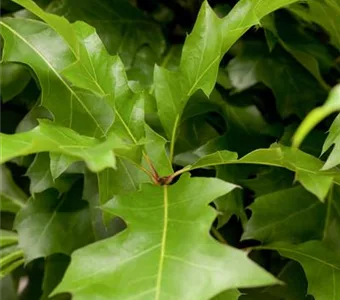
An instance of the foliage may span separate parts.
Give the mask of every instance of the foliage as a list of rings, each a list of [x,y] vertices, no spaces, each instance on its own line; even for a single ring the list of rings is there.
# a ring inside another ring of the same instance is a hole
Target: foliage
[[[76,1],[15,0],[3,1],[0,25],[2,38],[1,87],[1,184],[0,188],[1,220],[0,255],[1,295],[7,299],[123,299],[220,299],[340,300],[338,285],[340,278],[340,92],[339,37],[340,3],[336,0],[268,0],[210,1],[156,1],[122,0]]]

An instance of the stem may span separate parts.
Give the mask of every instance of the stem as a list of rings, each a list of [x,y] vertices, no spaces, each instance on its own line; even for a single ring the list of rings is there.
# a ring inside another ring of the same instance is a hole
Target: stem
[[[175,142],[177,129],[178,124],[179,120],[179,115],[177,115],[175,121],[172,133],[170,147],[170,162],[172,162],[173,161],[174,151]]]
[[[327,209],[325,223],[323,233],[323,240],[325,239],[327,234],[327,230],[329,226],[331,211],[332,202],[333,196],[333,186],[331,186],[327,199],[328,203],[327,204]]]
[[[175,177],[188,171],[190,171],[191,167],[190,165],[188,166],[187,166],[175,172],[170,176],[174,178],[175,178]]]
[[[165,182],[166,184],[170,184],[174,179],[176,177],[190,170],[191,166],[187,166],[175,172],[167,177]]]
[[[153,174],[149,171],[143,167],[137,164],[136,165],[137,167],[144,172],[152,179],[153,179]]]
[[[215,227],[211,227],[211,231],[215,238],[222,243],[226,245],[228,244],[227,242],[217,229]]]
[[[125,159],[131,163],[139,169],[148,175],[153,182],[154,175],[148,170],[139,164],[135,162],[132,160],[126,158],[122,156],[116,155],[121,159]]]
[[[158,173],[155,168],[152,162],[146,153],[143,150],[143,155],[146,161],[150,168],[151,168],[152,172],[151,175],[152,173],[153,178],[158,179],[159,177]]]

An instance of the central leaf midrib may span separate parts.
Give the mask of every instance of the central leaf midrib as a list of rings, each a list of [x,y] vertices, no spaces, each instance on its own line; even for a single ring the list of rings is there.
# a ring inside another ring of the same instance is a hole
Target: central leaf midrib
[[[57,77],[69,91],[75,98],[85,110],[88,114],[93,120],[94,122],[101,131],[103,135],[106,135],[105,132],[95,118],[84,104],[78,96],[68,85],[54,68],[36,48],[31,44],[22,36],[5,23],[1,21],[0,24],[7,28],[10,31],[27,45],[44,61]]]
[[[115,110],[116,113],[123,125],[128,134],[134,143],[135,144],[137,144],[137,140],[136,139],[130,130],[130,129],[123,118],[122,117],[116,107]]]
[[[57,216],[57,213],[60,208],[64,203],[66,199],[66,197],[64,197],[57,205],[54,210],[49,220],[44,227],[43,231],[40,234],[38,238],[36,243],[38,244],[40,243],[43,236],[47,231],[49,227],[50,227],[54,220]]]
[[[162,277],[164,263],[167,233],[168,217],[168,188],[166,184],[163,189],[164,193],[163,200],[164,209],[163,214],[164,212],[163,221],[163,232],[161,241],[160,256],[159,266],[158,270],[156,288],[155,296],[155,300],[159,300],[160,298],[161,291]]]
[[[84,65],[84,68],[91,78],[94,83],[98,88],[101,93],[102,97],[103,96],[107,95],[103,88],[100,84],[96,75],[96,74],[92,61],[91,57],[86,46],[84,47],[87,54],[88,58],[93,70],[93,75],[94,75],[93,77],[91,73]],[[135,144],[137,144],[137,140],[136,139],[132,133],[130,129],[121,115],[116,106],[114,106],[114,109],[116,114],[122,123],[125,129],[130,137],[134,143]]]

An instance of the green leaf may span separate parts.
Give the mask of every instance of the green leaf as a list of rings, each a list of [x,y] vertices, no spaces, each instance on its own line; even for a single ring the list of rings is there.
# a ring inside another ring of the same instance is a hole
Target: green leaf
[[[72,26],[64,17],[56,16],[56,15],[44,12],[36,3],[30,0],[11,0],[14,2],[22,6],[50,25],[55,31],[61,35],[71,48],[75,55],[79,54],[78,53],[78,45],[74,30],[73,30]]]
[[[269,287],[264,289],[268,294],[281,298],[289,300],[294,300],[311,299],[307,295],[307,281],[303,270],[301,266],[296,262],[290,261],[282,268],[277,276],[278,280],[279,279],[286,284],[282,285],[278,285]]]
[[[249,206],[252,212],[252,215],[245,228],[242,239],[255,239],[260,241],[265,244],[281,241],[293,243],[299,243],[310,240],[321,238],[323,234],[323,230],[325,223],[327,207],[323,204],[314,196],[300,186],[275,192],[256,198],[254,203]]]
[[[0,89],[1,87],[1,98],[3,103],[4,103],[12,99],[16,96],[22,92],[27,85],[31,78],[31,77],[27,69],[23,66],[18,64],[10,63],[2,63],[0,68],[1,78]]]
[[[302,184],[305,189],[318,197],[323,202],[334,180],[336,184],[340,184],[340,178],[337,170],[330,170],[326,172],[320,171],[323,164],[321,161],[313,156],[303,152],[297,149],[291,148],[277,144],[273,144],[269,149],[258,149],[237,160],[237,153],[225,150],[214,153],[201,158],[192,165],[190,169],[194,169],[224,164],[260,164],[264,165],[282,167],[295,172],[296,174],[296,179]]]
[[[37,154],[34,160],[28,169],[26,174],[30,179],[30,192],[33,196],[36,192],[37,193],[41,192],[49,188],[53,187],[54,183],[50,170],[50,162],[48,153],[43,152]]]
[[[82,134],[93,136],[105,136],[108,130],[112,125],[114,113],[111,107],[104,98],[84,90],[74,87],[62,77],[61,71],[76,60],[70,49],[65,43],[48,25],[38,21],[25,19],[13,19],[7,18],[0,21],[1,29],[1,33],[5,41],[3,55],[3,61],[10,62],[18,62],[29,65],[33,69],[37,76],[42,89],[42,105],[51,112],[56,123],[72,128]]]
[[[333,63],[332,58],[329,52],[326,45],[324,45],[310,34],[308,36],[304,31],[304,30],[297,21],[288,14],[283,12],[275,15],[268,15],[261,21],[261,25],[268,30],[270,30],[277,38],[281,46],[295,58],[305,69],[309,71],[320,84],[328,91],[329,87],[322,77],[320,71],[322,62],[328,64],[329,69]]]
[[[37,126],[39,125],[38,119],[45,119],[52,120],[52,117],[48,110],[42,106],[40,106],[36,103],[33,107],[24,117],[20,122],[17,127],[15,131],[16,133],[25,132],[31,130]]]
[[[211,299],[212,300],[238,300],[241,293],[236,289],[232,289],[223,292],[216,296]]]
[[[78,21],[71,26],[74,31],[79,45],[79,59],[64,69],[61,74],[78,87],[89,90],[102,96],[107,96],[110,104],[113,106],[113,101],[115,86],[115,78],[118,66],[118,56],[110,56],[107,51],[102,42],[96,33],[95,29],[85,23]]]
[[[90,216],[86,202],[82,202],[76,185],[72,190],[62,197],[58,199],[58,193],[51,189],[36,195],[35,199],[31,198],[26,207],[19,212],[15,221],[15,227],[19,236],[19,246],[24,250],[26,264],[36,258],[43,257],[56,253],[70,254],[76,249],[84,246],[93,241],[92,227],[90,221]]]
[[[329,133],[326,139],[322,149],[322,153],[325,153],[334,143],[334,146],[330,154],[327,159],[327,160],[322,169],[325,170],[332,168],[340,163],[339,149],[340,147],[340,137],[339,133],[340,127],[340,115],[339,113],[333,122],[329,130]]]
[[[4,247],[10,245],[16,244],[18,240],[17,234],[15,232],[6,230],[0,229],[0,234],[1,232],[0,239],[0,247]]]
[[[262,60],[269,55],[269,52],[266,45],[257,41],[255,42],[247,42],[242,48],[240,53],[232,59],[231,59],[226,68],[232,85],[237,91],[241,91],[251,87],[260,81],[259,75],[257,69]],[[267,17],[263,18],[267,20]]]
[[[174,51],[172,46],[167,52],[163,58],[162,56],[162,60],[158,58],[155,52],[148,45],[144,45],[144,46],[140,48],[136,54],[132,63],[131,67],[127,68],[127,75],[130,81],[138,82],[141,86],[152,93],[153,89],[153,79],[154,65],[158,62],[162,61],[162,65],[165,64],[169,66],[168,62],[172,63],[173,56],[177,54],[180,56],[180,50],[179,54]]]
[[[204,115],[193,117],[183,122],[179,128],[179,132],[177,140],[178,142],[174,150],[175,154],[179,153],[181,154],[184,152],[192,151],[202,146],[211,140],[219,137],[217,130],[207,121]],[[195,158],[197,155],[195,153]]]
[[[279,168],[271,167],[266,167],[263,169],[259,170],[255,177],[250,179],[242,179],[239,183],[253,191],[256,197],[258,197],[278,191],[290,188],[294,180],[294,173],[288,170]]]
[[[326,138],[325,131],[320,129],[315,129],[309,134],[308,134],[299,147],[302,151],[312,155],[316,157],[320,157],[321,155],[322,150],[322,146]],[[292,146],[292,141],[294,135],[299,126],[299,123],[295,123],[285,127],[285,130],[279,142],[284,145],[287,146],[291,146],[294,148],[294,146]]]
[[[219,165],[236,162],[238,157],[237,153],[226,150],[221,150],[223,151],[218,151],[214,153],[210,154],[207,155],[201,158],[192,165],[191,168],[192,169],[204,168],[205,167]]]
[[[10,246],[3,249],[1,249],[1,256],[0,260],[1,270],[1,277],[5,276],[13,270],[12,268],[17,262],[21,262],[20,265],[22,264],[23,252],[23,251],[19,249],[17,245],[13,246]]]
[[[113,198],[118,195],[123,195],[129,193],[133,191],[138,190],[140,183],[145,182],[149,182],[149,180],[142,176],[142,172],[138,169],[131,162],[118,158],[117,161],[117,167],[115,170],[111,169],[106,169],[101,172],[97,174],[98,179],[99,197],[99,206],[103,205]],[[107,225],[112,216],[104,211],[103,214],[103,222]]]
[[[274,296],[269,295],[265,293],[258,292],[256,293],[252,293],[244,295],[241,295],[239,298],[239,300],[263,300],[263,298],[264,296],[266,300],[281,300],[281,299]]]
[[[15,157],[33,153],[49,151],[73,156],[79,160],[85,161],[90,170],[97,172],[107,167],[115,168],[116,160],[112,150],[117,146],[125,148],[118,136],[112,135],[106,140],[102,142],[97,139],[80,135],[68,128],[56,125],[46,120],[40,120],[40,125],[32,130],[24,133],[20,133],[12,135],[1,134],[2,147],[1,162],[7,161]]]
[[[144,136],[144,95],[141,93],[134,93],[130,88],[123,64],[118,56],[110,56],[96,32],[94,28],[82,22],[77,22],[73,24],[79,43],[80,48],[79,55],[80,59],[63,70],[62,74],[75,85],[80,88],[86,89],[105,98],[115,112],[116,119],[111,130],[130,141],[135,144]]]
[[[241,221],[243,228],[247,221],[247,217],[245,213],[243,199],[244,195],[242,189],[235,189],[227,194],[215,200],[214,203],[219,214],[218,217],[217,229],[218,229],[225,225],[230,219],[235,214]],[[216,177],[225,181],[237,183],[239,179],[239,174],[241,171],[239,167],[234,165],[224,165],[216,167]]]
[[[260,136],[261,135],[278,136],[280,132],[273,124],[268,123],[259,109],[255,104],[255,98],[250,94],[245,94],[235,95],[229,98],[224,99],[214,90],[211,95],[210,100],[217,105],[222,114],[229,129],[227,134],[232,134],[236,135],[241,134],[245,135],[246,133],[250,138],[254,135]]]
[[[333,186],[327,198],[327,217],[325,223],[323,235],[323,242],[332,249],[339,255],[340,255],[340,186]]]
[[[256,150],[248,155],[247,155],[239,160],[243,163],[256,163],[275,166],[282,167],[295,172],[295,179],[301,183],[305,189],[318,197],[323,202],[332,184],[334,177],[338,176],[338,171],[323,172],[319,170],[322,165],[322,162],[313,156],[298,150],[283,146],[279,146],[274,144],[268,150]],[[336,178],[335,182],[339,185],[339,178]]]
[[[20,266],[24,263],[23,256],[23,252],[18,246],[18,235],[14,232],[1,229],[0,234],[1,232],[0,239],[0,279],[7,275]]]
[[[184,112],[183,119],[188,119],[181,124],[175,149],[176,159],[183,153],[178,154],[176,153],[187,151],[200,146],[205,147],[201,144],[206,143],[206,147],[216,150],[221,150],[226,149],[237,152],[240,156],[246,154],[257,148],[265,147],[272,142],[272,137],[279,137],[282,130],[281,124],[277,123],[269,124],[259,109],[255,104],[257,99],[255,95],[248,93],[236,94],[229,96],[219,88],[214,90],[210,95],[209,99],[201,93],[196,93],[189,101]],[[189,132],[183,137],[183,126],[190,121],[195,127]],[[216,113],[222,116],[224,121],[213,116],[209,117],[211,113]],[[209,131],[216,133],[209,136],[208,131],[209,126],[213,129]],[[201,151],[197,148],[194,152]],[[185,144],[189,146],[183,149]],[[225,131],[221,137],[220,133]],[[207,128],[204,128],[205,123]]]
[[[176,136],[176,131],[184,108],[190,96],[200,89],[208,96],[213,89],[217,78],[219,63],[225,52],[234,44],[236,40],[252,26],[259,23],[259,21],[262,17],[280,7],[295,2],[294,0],[282,0],[273,2],[265,1],[257,1],[251,2],[243,0],[238,3],[225,18],[219,19],[210,7],[207,2],[204,2],[200,11],[192,33],[188,36],[184,45],[181,59],[180,68],[177,72],[172,72],[160,67],[156,67],[154,75],[155,93],[161,121],[172,144],[174,144]],[[171,161],[173,157],[173,152],[171,149],[170,154]]]
[[[49,165],[52,178],[54,181],[64,172],[74,163],[79,160],[77,159],[79,158],[59,153],[51,152],[50,153],[50,165]]]
[[[302,119],[316,104],[324,99],[326,95],[326,91],[309,72],[292,57],[287,54],[280,46],[276,47],[269,53],[264,42],[260,41],[251,42],[245,43],[245,49],[238,54],[234,59],[232,59],[227,67],[231,81],[236,84],[235,88],[244,89],[249,87],[256,83],[261,82],[271,89],[275,96],[277,109],[283,119],[294,114]],[[280,80],[285,77],[287,80]],[[252,76],[248,80],[248,76]]]
[[[330,92],[326,101],[323,105],[312,110],[306,117],[300,125],[293,137],[292,142],[294,147],[299,147],[302,142],[307,135],[318,123],[329,115],[335,112],[340,110],[340,85],[336,85]],[[328,149],[330,145],[329,144],[328,148],[323,151],[324,153]]]
[[[310,241],[303,244],[292,246],[294,245],[278,245],[268,246],[269,249],[276,250],[283,256],[294,260],[300,263],[305,271],[308,282],[308,294],[311,294],[317,300],[325,300],[332,299],[336,300],[340,299],[340,294],[337,292],[340,278],[340,257],[328,248],[320,241]]]
[[[158,58],[165,51],[165,41],[160,26],[150,18],[146,17],[142,12],[125,0],[118,0],[113,2],[106,0],[102,0],[94,2],[90,0],[80,2],[76,0],[66,0],[56,6],[54,12],[64,16],[72,22],[79,20],[84,21],[97,29],[98,34],[111,54],[119,54],[127,67],[130,67],[138,50],[144,45],[149,45]]]
[[[308,8],[300,4],[296,4],[290,7],[289,9],[307,22],[311,22],[316,23],[325,29],[329,34],[331,38],[331,42],[336,49],[340,49],[340,19],[339,21],[340,5],[337,0],[327,0],[323,1],[319,0],[308,0]]]
[[[227,289],[245,286],[256,286],[277,283],[275,279],[246,258],[245,253],[214,241],[208,234],[212,222],[216,214],[207,204],[214,199],[232,190],[235,186],[217,179],[209,178],[190,178],[185,174],[176,184],[169,186],[158,186],[147,184],[143,185],[140,191],[124,196],[116,197],[105,205],[104,209],[112,214],[122,216],[128,224],[128,228],[117,236],[95,243],[74,253],[71,263],[61,283],[53,293],[71,292],[74,299],[93,299],[94,295],[99,296],[103,299],[125,299],[138,296],[149,299],[207,299]],[[200,284],[190,285],[186,284],[188,277]],[[105,289],[96,289],[100,285],[105,285]],[[111,285],[119,279],[120,285]],[[91,263],[86,263],[87,258],[91,258]],[[181,272],[174,272],[175,268]]]
[[[146,125],[145,129],[147,141],[145,145],[145,150],[148,157],[152,158],[152,162],[155,168],[160,176],[166,176],[173,173],[171,162],[169,160],[168,154],[165,147],[167,141],[163,137],[159,135],[147,125]]]
[[[49,157],[47,153],[40,153],[36,155],[36,156],[33,162],[27,170],[26,174],[30,179],[30,193],[33,195],[41,192],[53,186],[53,180],[50,169],[50,162]]]
[[[50,159],[48,153],[44,152],[37,154],[34,160],[28,169],[25,175],[29,177],[30,181],[30,192],[34,198],[34,194],[39,193],[47,189],[52,187],[56,188],[60,192],[64,192],[68,191],[73,184],[79,177],[70,174],[66,174],[54,180],[51,173],[50,168]]]
[[[100,207],[101,205],[99,197],[100,196],[99,191],[99,174],[104,173],[106,170],[98,174],[85,170],[84,175],[84,182],[83,197],[89,204],[89,208],[91,216],[91,221],[95,237],[96,240],[100,240],[109,236],[107,228],[104,223],[104,215]],[[112,185],[107,185],[108,188]]]
[[[61,280],[70,262],[70,257],[65,255],[57,254],[56,254],[46,258],[44,268],[44,276],[42,288],[43,292],[43,296],[42,294],[41,299],[42,300],[48,299],[48,296],[59,283]]]
[[[5,165],[0,165],[0,177],[1,181],[0,188],[0,207],[1,211],[4,211],[16,213],[24,206],[27,200],[27,196],[13,180],[11,173],[6,167]]]
[[[1,279],[0,280],[0,296],[3,298],[1,299],[12,300],[18,300],[17,293],[13,279],[11,276],[7,276]]]

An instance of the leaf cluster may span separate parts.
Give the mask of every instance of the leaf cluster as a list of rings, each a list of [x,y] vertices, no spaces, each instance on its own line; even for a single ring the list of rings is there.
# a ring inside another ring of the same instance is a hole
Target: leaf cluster
[[[1,215],[0,250],[0,288],[3,299],[78,300],[106,299],[205,300],[304,300],[340,300],[340,60],[340,2],[336,0],[269,0],[209,1],[70,0],[60,1],[7,0],[1,4],[0,34],[2,38],[1,91],[0,211]]]

